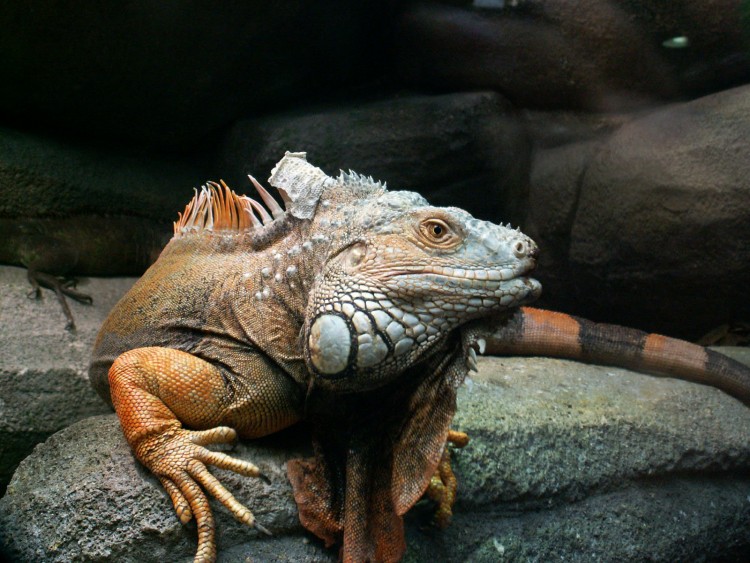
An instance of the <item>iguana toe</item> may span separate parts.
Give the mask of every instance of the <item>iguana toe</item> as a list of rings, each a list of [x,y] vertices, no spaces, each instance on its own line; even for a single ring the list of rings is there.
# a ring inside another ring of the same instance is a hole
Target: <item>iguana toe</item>
[[[179,520],[183,524],[187,524],[193,517],[193,515],[188,502],[180,490],[169,478],[159,477],[160,482],[169,495],[172,501]]]

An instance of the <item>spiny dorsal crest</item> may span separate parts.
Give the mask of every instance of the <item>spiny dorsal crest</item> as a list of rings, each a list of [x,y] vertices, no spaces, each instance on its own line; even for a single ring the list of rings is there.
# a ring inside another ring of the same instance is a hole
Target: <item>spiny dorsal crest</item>
[[[269,183],[277,189],[284,203],[284,208],[251,176],[249,176],[265,206],[250,197],[238,195],[224,183],[210,182],[198,190],[174,224],[175,238],[191,234],[220,231],[249,232],[260,231],[276,219],[282,219],[288,215],[301,219],[312,219],[323,192],[338,190],[354,197],[376,196],[386,192],[385,185],[351,171],[347,174],[342,171],[338,179],[328,177],[323,171],[307,162],[305,153],[287,153],[272,170]]]
[[[262,198],[273,214],[273,219],[265,208],[258,202],[246,196],[239,196],[222,181],[219,185],[213,181],[201,188],[200,192],[196,191],[194,196],[174,224],[174,235],[179,236],[206,232],[225,231],[246,232],[261,229],[275,218],[279,218],[284,215],[284,211],[260,184],[251,177]]]
[[[385,182],[382,183],[373,179],[372,176],[366,177],[351,170],[347,173],[340,169],[340,174],[338,180],[341,185],[346,187],[355,193],[362,191],[364,195],[379,195],[374,192],[384,192],[388,190]]]

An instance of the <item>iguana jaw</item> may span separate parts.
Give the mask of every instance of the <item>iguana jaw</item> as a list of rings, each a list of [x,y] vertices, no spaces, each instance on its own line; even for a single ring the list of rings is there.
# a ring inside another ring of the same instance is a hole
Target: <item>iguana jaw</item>
[[[373,268],[356,272],[348,270],[335,278],[340,280],[326,291],[327,297],[321,300],[311,313],[305,334],[307,363],[319,383],[339,392],[360,391],[385,384],[445,342],[449,334],[465,322],[535,301],[541,292],[541,283],[525,275],[535,267],[535,246],[529,241],[530,253],[512,263],[491,269],[474,267],[462,268],[431,264]],[[356,260],[345,252],[337,256],[338,264],[356,263],[355,270],[360,267],[361,248],[352,247]]]
[[[411,297],[422,287],[427,286],[431,287],[430,297],[435,301],[454,303],[451,310],[468,313],[462,320],[470,320],[475,312],[483,316],[498,308],[508,308],[531,302],[540,296],[541,284],[535,279],[521,275],[526,272],[522,270],[517,274],[508,269],[498,270],[470,270],[456,269],[455,273],[449,274],[442,268],[427,268],[422,272],[398,273],[383,281],[385,286],[393,288],[396,295],[400,292]],[[435,270],[443,270],[439,274]]]

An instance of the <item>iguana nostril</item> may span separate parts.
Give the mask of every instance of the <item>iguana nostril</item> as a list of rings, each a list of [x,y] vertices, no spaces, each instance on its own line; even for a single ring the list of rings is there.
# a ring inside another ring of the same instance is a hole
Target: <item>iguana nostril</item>
[[[529,248],[524,241],[519,240],[514,244],[513,249],[514,253],[517,258],[522,258],[526,256],[528,252]]]

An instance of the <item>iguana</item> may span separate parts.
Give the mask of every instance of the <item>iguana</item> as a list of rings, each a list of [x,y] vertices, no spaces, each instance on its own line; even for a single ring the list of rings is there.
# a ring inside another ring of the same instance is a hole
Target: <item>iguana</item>
[[[516,229],[479,220],[460,209],[431,207],[418,193],[386,190],[386,186],[352,172],[330,177],[307,162],[304,153],[287,153],[274,169],[268,182],[278,189],[284,208],[252,177],[264,205],[230,190],[225,184],[212,184],[197,193],[175,224],[174,236],[155,263],[114,308],[97,337],[89,375],[95,389],[113,404],[135,456],[157,476],[171,498],[180,521],[196,518],[198,533],[197,561],[212,561],[216,556],[214,520],[206,495],[211,493],[241,521],[263,530],[252,515],[205,467],[211,465],[258,477],[259,468],[205,446],[268,435],[302,420],[311,430],[315,457],[290,461],[287,468],[303,525],[330,545],[340,542],[343,561],[398,561],[405,550],[402,516],[426,491],[438,498],[441,521],[448,521],[456,487],[445,452],[447,441],[465,442],[465,436],[450,430],[458,388],[480,353],[556,355],[628,366],[708,383],[750,402],[750,369],[715,352],[677,340],[587,322],[523,306],[540,296],[541,284],[529,276],[539,251],[533,241]]]

